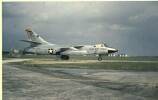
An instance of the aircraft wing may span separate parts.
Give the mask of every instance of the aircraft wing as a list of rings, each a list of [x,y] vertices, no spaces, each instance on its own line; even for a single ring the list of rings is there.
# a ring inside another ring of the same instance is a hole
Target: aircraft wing
[[[62,55],[75,55],[86,54],[87,52],[87,51],[80,49],[85,46],[74,46],[72,47],[61,48],[55,53],[60,55],[64,54]]]
[[[32,44],[30,45],[33,46],[40,45],[42,43],[32,41],[26,40],[19,40],[25,42]]]
[[[79,49],[80,49],[85,46],[74,46],[74,48]]]
[[[66,48],[60,48],[60,52],[62,52],[70,50],[79,50],[77,48],[73,47],[70,47]]]

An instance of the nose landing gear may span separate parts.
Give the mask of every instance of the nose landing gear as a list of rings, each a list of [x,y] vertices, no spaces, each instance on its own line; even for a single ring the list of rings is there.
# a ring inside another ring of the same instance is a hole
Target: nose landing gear
[[[100,55],[99,54],[98,61],[102,61],[102,56]]]

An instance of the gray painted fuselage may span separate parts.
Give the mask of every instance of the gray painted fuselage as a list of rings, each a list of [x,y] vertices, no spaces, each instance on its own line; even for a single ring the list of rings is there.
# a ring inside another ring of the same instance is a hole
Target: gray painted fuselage
[[[30,29],[26,29],[25,31],[26,31],[28,36],[28,40],[21,40],[24,42],[30,43],[30,46],[24,49],[23,52],[25,54],[32,54],[49,55],[57,55],[61,56],[62,59],[69,59],[69,56],[72,55],[99,55],[100,59],[99,57],[100,61],[102,59],[101,56],[104,55],[108,55],[110,53],[114,53],[118,51],[117,49],[111,48],[109,47],[105,44],[86,45],[69,46],[62,46],[50,43],[46,41],[36,33]]]

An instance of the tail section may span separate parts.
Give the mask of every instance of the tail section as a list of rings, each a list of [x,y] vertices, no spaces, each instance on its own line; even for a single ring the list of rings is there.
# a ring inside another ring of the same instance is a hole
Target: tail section
[[[28,40],[26,41],[30,41],[32,43],[44,44],[48,44],[48,42],[46,41],[36,33],[29,28],[24,30],[27,32]]]

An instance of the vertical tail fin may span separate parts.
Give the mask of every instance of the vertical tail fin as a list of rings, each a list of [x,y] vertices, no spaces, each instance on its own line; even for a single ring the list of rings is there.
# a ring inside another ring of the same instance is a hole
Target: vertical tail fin
[[[26,33],[27,31],[28,40],[34,42],[42,44],[48,44],[48,42],[46,41],[36,33],[29,28],[25,29]]]

